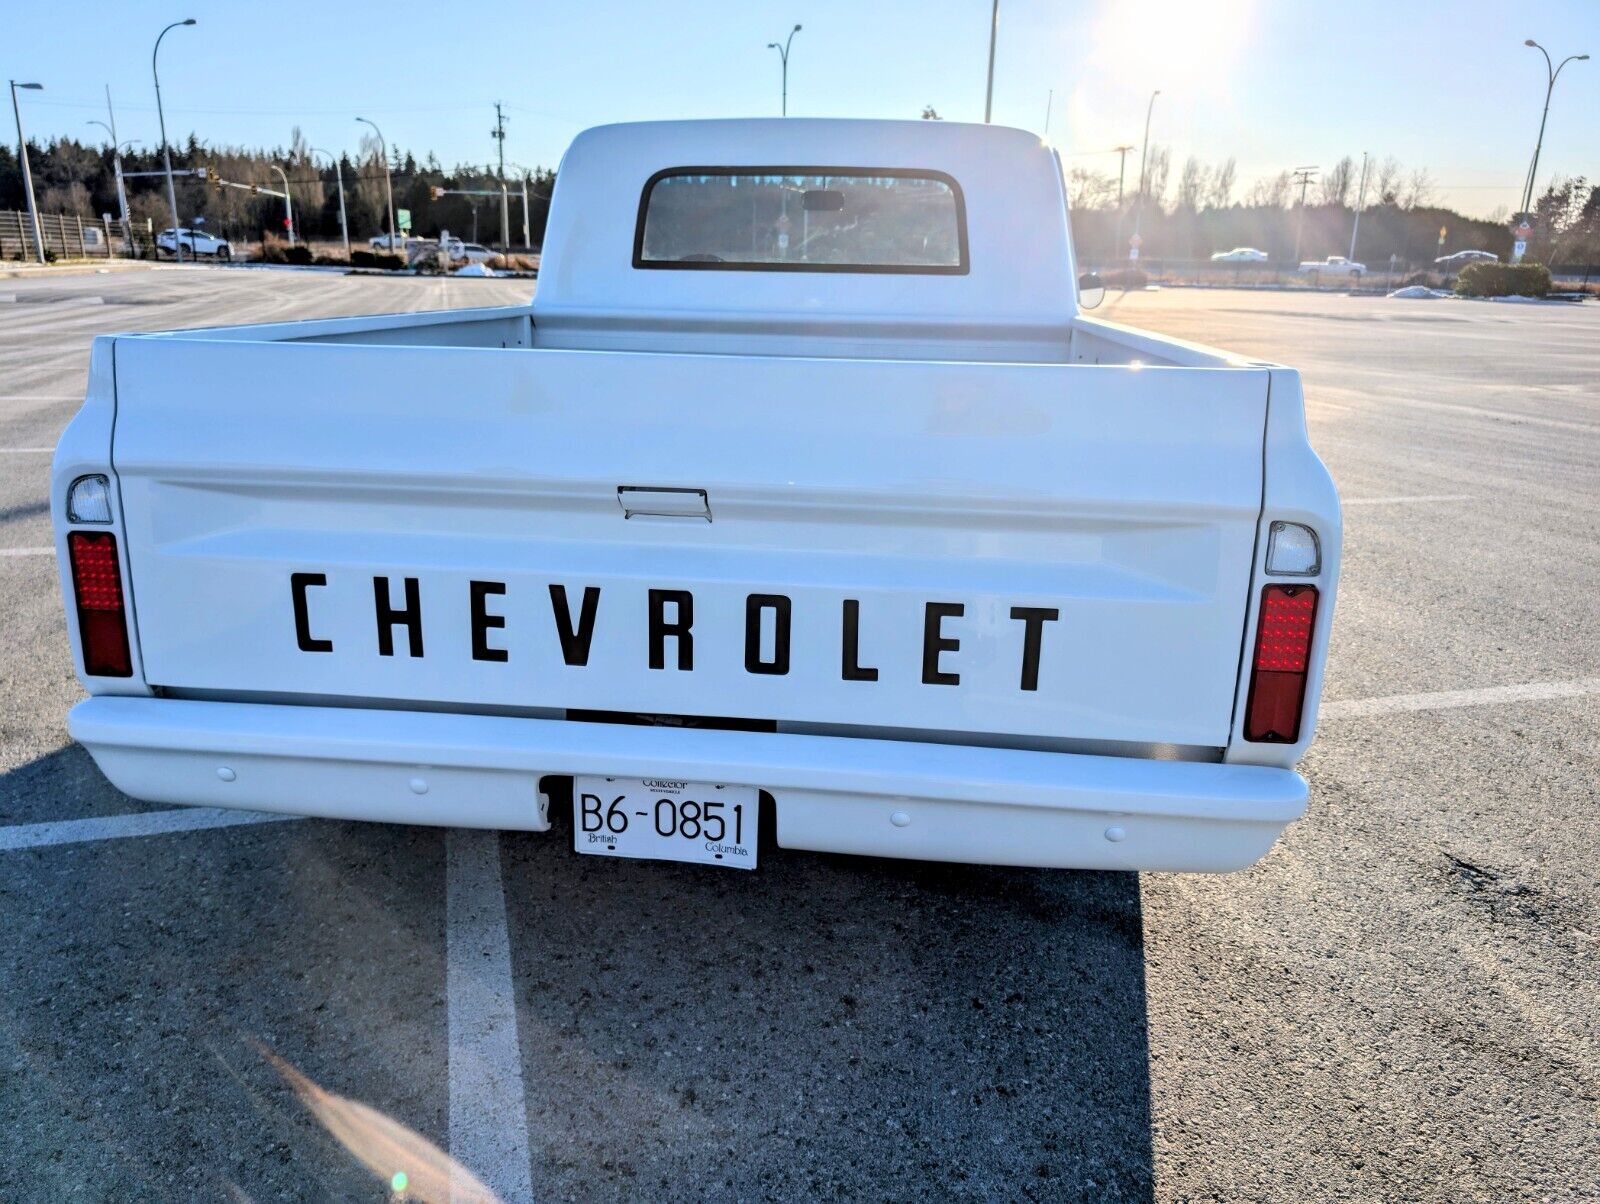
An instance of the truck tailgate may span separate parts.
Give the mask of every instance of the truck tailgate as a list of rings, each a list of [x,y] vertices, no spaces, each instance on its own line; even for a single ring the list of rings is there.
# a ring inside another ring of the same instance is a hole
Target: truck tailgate
[[[1268,373],[1250,368],[1109,367],[205,341],[168,336],[117,340],[114,466],[120,488],[138,644],[147,683],[177,692],[513,709],[547,715],[576,710],[728,717],[867,734],[912,731],[1001,742],[1112,741],[1219,747],[1227,743],[1261,497]],[[642,497],[630,518],[619,488],[691,492]]]

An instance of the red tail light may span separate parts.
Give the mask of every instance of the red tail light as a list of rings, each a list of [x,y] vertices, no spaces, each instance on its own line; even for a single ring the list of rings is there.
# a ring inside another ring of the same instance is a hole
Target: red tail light
[[[71,531],[68,539],[85,672],[92,676],[132,676],[132,669],[123,595],[115,536],[104,532]]]
[[[1245,724],[1245,740],[1255,742],[1293,743],[1298,740],[1319,591],[1312,585],[1274,585],[1263,588]]]

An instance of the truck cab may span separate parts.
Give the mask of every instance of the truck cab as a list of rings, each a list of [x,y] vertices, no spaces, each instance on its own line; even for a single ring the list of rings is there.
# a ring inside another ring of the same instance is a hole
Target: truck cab
[[[1337,578],[1341,523],[1334,485],[1307,441],[1299,376],[1291,369],[1142,333],[1080,313],[1063,169],[1052,148],[1025,131],[952,123],[790,119],[622,124],[580,134],[559,168],[536,294],[529,305],[99,338],[85,404],[57,448],[53,500],[71,640],[86,691],[69,725],[116,786],[141,799],[364,819],[546,831],[569,823],[578,852],[754,866],[757,846],[1033,866],[1214,871],[1250,865],[1306,807],[1306,784],[1293,768],[1312,740]],[[714,801],[740,835],[712,841],[699,818]]]

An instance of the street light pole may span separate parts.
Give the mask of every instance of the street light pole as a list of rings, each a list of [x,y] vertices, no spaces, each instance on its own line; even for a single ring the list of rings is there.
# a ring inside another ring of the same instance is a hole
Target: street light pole
[[[194,26],[197,20],[190,18],[167,25],[156,40],[152,55],[152,73],[155,86],[167,191],[174,234],[174,253],[177,261],[181,262],[183,258],[181,238],[179,232],[181,224],[176,203],[169,148],[165,129],[157,64],[157,58],[161,42],[169,31],[180,26]]]
[[[800,32],[803,27],[797,23],[790,32],[785,42],[781,44],[774,42],[768,44],[768,48],[779,50],[782,66],[782,105],[781,112],[783,116],[787,116],[787,69],[789,57],[789,50],[794,34]]]
[[[386,142],[378,126],[369,119],[358,117],[356,121],[372,126],[380,141],[380,151],[384,163],[389,222],[388,250],[392,252],[395,248],[395,213],[392,190],[392,180],[386,146]]]
[[[992,0],[991,23],[991,33],[989,45],[986,95],[984,123],[991,123],[995,59],[998,24],[998,0]]]
[[[40,83],[21,83],[11,80],[10,85],[19,143],[19,155],[22,166],[26,198],[38,262],[42,265],[46,262],[41,228],[35,198],[27,149],[27,144],[20,116],[20,108],[16,94],[18,89],[31,90],[44,90]]]
[[[1522,199],[1521,212],[1523,219],[1527,220],[1532,203],[1532,194],[1536,181],[1537,166],[1540,155],[1554,85],[1561,71],[1569,62],[1589,60],[1589,54],[1570,55],[1558,65],[1553,65],[1549,54],[1542,45],[1532,39],[1526,39],[1524,45],[1540,50],[1546,59],[1548,76],[1547,91],[1533,158],[1526,181]]]
[[[342,166],[340,158],[336,158],[328,151],[313,147],[308,149],[313,153],[319,153],[325,155],[332,161],[336,171],[336,178],[339,197],[341,230],[347,261],[351,256],[351,249],[347,223],[344,185],[342,181]]]
[[[1147,115],[1141,152],[1141,159],[1139,191],[1136,202],[1135,238],[1139,237],[1142,229],[1142,205],[1145,192],[1148,155],[1149,134],[1154,101],[1160,94],[1160,90],[1154,90],[1147,105]]]
[[[286,228],[290,246],[295,246],[296,238],[293,217],[292,204],[287,176],[284,170],[276,164],[268,164],[269,169],[278,173],[283,182],[286,211]]]

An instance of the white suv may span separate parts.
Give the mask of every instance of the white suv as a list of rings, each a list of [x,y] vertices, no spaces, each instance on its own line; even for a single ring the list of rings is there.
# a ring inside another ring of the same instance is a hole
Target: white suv
[[[232,259],[231,245],[225,240],[208,234],[204,231],[187,228],[167,228],[158,235],[155,242],[158,257],[163,253],[176,257],[180,239],[182,249],[192,257],[210,255],[226,263]]]

